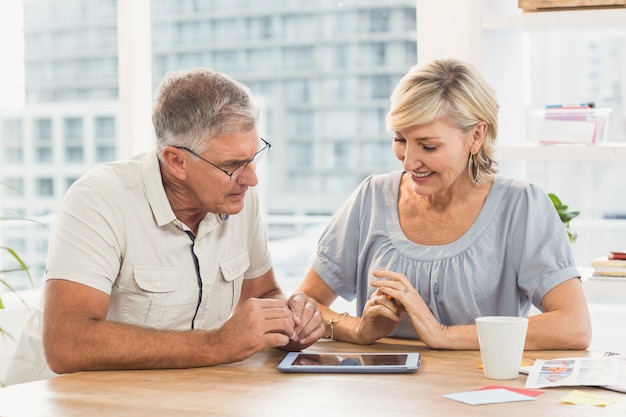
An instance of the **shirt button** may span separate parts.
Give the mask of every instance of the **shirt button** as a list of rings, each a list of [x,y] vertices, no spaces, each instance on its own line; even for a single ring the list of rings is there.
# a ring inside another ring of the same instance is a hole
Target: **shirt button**
[[[161,283],[162,282],[158,281],[156,283],[155,281],[155,285],[157,288],[161,288]]]

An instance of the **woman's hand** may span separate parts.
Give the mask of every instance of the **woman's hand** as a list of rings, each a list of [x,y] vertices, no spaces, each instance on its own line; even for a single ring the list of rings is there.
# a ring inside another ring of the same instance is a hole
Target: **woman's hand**
[[[360,344],[369,344],[374,342],[378,339],[389,335],[397,326],[403,312],[400,306],[389,297],[378,290],[371,295],[369,300],[365,303],[363,314],[357,329],[357,336]]]
[[[404,274],[394,272],[382,269],[373,272],[373,276],[381,279],[370,284],[377,289],[376,293],[383,294],[384,298],[391,297],[393,302],[408,314],[413,327],[420,339],[430,347],[442,347],[446,345],[445,338],[447,327],[438,322],[418,292],[411,284]]]

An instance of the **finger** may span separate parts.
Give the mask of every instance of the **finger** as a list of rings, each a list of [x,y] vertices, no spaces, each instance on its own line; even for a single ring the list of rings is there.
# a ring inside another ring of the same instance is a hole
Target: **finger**
[[[408,294],[410,288],[412,288],[411,284],[407,282],[406,283],[384,279],[378,281],[374,281],[370,284],[375,288],[377,288],[377,291],[383,294],[389,298],[396,298],[399,296]]]
[[[381,304],[373,306],[369,311],[369,315],[381,316],[396,322],[400,319],[399,311],[398,307],[394,304],[395,307],[391,308],[385,305],[381,305]]]
[[[387,280],[401,283],[405,285],[409,284],[409,282],[405,275],[401,273],[391,271],[384,269],[379,269],[372,272],[373,276],[382,280]]]
[[[294,320],[296,325],[296,330],[299,332],[313,320],[320,320],[321,314],[318,309],[317,304],[313,299],[307,299],[301,310],[300,317],[298,321]]]
[[[275,347],[281,347],[287,345],[291,339],[286,335],[279,332],[270,332],[263,335],[262,339],[262,343],[264,348]]]
[[[324,335],[326,324],[323,320],[321,312],[316,311],[311,318],[302,329],[298,334],[296,341],[303,344],[313,343]]]

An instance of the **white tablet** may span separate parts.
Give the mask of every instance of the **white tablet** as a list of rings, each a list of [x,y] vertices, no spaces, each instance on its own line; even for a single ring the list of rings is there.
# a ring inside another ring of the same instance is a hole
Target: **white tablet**
[[[415,373],[420,366],[420,353],[321,353],[299,352],[289,352],[279,364],[277,368],[282,372],[319,373]]]

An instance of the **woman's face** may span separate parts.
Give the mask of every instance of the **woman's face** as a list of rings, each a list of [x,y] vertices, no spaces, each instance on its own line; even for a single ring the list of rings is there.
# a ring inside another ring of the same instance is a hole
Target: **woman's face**
[[[481,122],[465,133],[451,124],[444,118],[440,118],[430,123],[412,126],[395,133],[393,148],[395,155],[403,164],[404,170],[410,175],[411,185],[414,192],[421,195],[432,195],[446,192],[455,186],[464,184],[470,180],[467,168],[469,155],[478,151],[482,142],[485,124]]]

